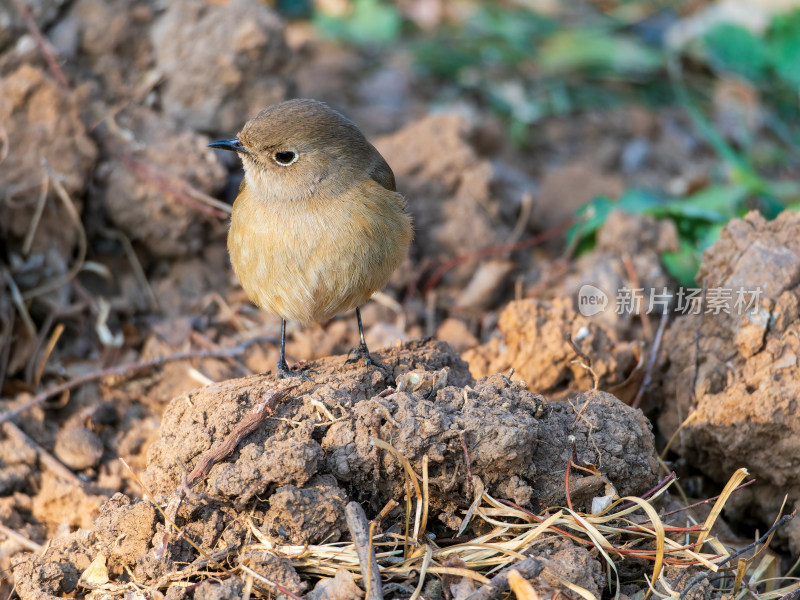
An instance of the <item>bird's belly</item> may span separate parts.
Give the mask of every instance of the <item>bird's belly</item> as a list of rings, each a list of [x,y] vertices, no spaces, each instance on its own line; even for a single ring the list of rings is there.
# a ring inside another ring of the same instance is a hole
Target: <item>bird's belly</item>
[[[233,268],[247,295],[258,306],[285,319],[306,323],[325,320],[364,303],[373,292],[383,287],[402,258],[405,247],[400,248],[401,241],[371,225],[368,219],[349,219],[344,215],[323,211],[305,211],[302,215],[260,211],[258,215],[238,214],[235,209],[229,236],[229,249]]]

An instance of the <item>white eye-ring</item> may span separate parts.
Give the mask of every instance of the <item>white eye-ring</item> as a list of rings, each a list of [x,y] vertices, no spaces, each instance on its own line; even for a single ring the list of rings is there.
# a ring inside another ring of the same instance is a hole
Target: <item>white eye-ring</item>
[[[297,152],[290,150],[276,152],[273,156],[273,158],[277,164],[284,167],[289,166],[298,160],[299,156]]]

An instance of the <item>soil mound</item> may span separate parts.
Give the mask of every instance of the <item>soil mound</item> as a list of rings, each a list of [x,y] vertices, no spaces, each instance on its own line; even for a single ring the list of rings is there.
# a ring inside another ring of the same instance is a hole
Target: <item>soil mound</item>
[[[176,537],[150,503],[117,494],[103,505],[93,528],[57,538],[45,555],[23,558],[14,569],[22,599],[41,598],[82,588],[119,592],[132,575],[138,583],[163,589],[169,598],[191,597],[186,587],[171,585],[178,574],[209,563],[187,539],[219,562],[233,558],[296,594],[306,592],[311,582],[297,557],[252,551],[248,541],[296,545],[329,543],[349,539],[348,502],[359,501],[371,518],[383,510],[384,523],[402,528],[406,507],[397,504],[409,490],[409,470],[426,475],[428,535],[451,539],[465,523],[465,510],[486,491],[532,509],[566,503],[564,477],[570,460],[590,466],[595,474],[573,473],[570,500],[577,511],[585,508],[611,484],[620,495],[643,493],[655,484],[657,464],[650,427],[643,415],[605,392],[588,392],[570,400],[549,402],[500,374],[474,381],[465,364],[444,342],[411,342],[376,355],[383,369],[343,364],[343,356],[307,364],[305,380],[278,381],[263,375],[225,381],[174,398],[163,415],[160,439],[151,445],[143,484],[184,534]],[[563,564],[564,544],[538,547],[536,556],[547,556],[556,572],[598,591],[603,585],[602,567],[587,553],[571,551],[574,565]],[[226,442],[232,432],[280,388],[292,387],[259,426],[236,441],[233,452],[213,463],[205,476],[187,475]],[[236,575],[221,585],[207,581],[191,589],[195,597],[222,597],[241,588]],[[482,522],[472,521],[465,531],[473,535],[481,531]]]

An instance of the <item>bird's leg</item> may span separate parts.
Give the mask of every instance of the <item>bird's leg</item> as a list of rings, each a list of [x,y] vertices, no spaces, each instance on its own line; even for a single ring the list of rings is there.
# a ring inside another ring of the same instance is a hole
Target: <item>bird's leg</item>
[[[361,316],[359,306],[356,309],[356,315],[360,337],[360,342],[359,346],[352,349],[349,353],[353,355],[345,361],[345,364],[358,362],[363,356],[367,368],[370,366],[375,366],[381,369],[385,369],[385,367],[373,359],[370,354],[365,340]]]
[[[279,358],[276,371],[276,375],[278,379],[297,377],[305,377],[304,373],[295,372],[290,370],[286,362],[285,357],[286,326],[286,320],[284,319],[281,326],[281,341]]]

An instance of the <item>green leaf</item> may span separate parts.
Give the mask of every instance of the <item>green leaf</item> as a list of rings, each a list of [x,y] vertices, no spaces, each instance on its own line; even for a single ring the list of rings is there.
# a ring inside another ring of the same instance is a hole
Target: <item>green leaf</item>
[[[764,194],[757,197],[755,208],[763,215],[765,219],[770,220],[775,219],[785,208],[785,203],[774,196],[769,194]]]
[[[597,230],[605,221],[608,215],[614,207],[616,203],[608,197],[602,196],[597,196],[577,210],[576,216],[577,222],[567,231],[567,241],[569,245],[573,244],[575,239],[582,240],[594,235]]]
[[[709,186],[689,197],[674,200],[653,209],[648,213],[654,216],[701,220],[719,223],[723,223],[738,215],[749,192],[749,188],[745,185],[736,184],[724,186]]]
[[[625,192],[620,199],[617,208],[625,212],[637,214],[645,214],[660,204],[659,198],[650,191],[633,189]]]
[[[345,17],[332,16],[324,13],[315,13],[314,18],[314,23],[323,35],[331,38],[344,40],[355,44],[366,45],[377,45],[390,43],[396,40],[401,30],[402,20],[397,8],[390,4],[386,4],[380,0],[354,0],[352,14]]]
[[[463,70],[471,69],[479,72],[495,65],[513,67],[523,61],[533,59],[536,54],[538,41],[556,29],[557,23],[553,20],[525,9],[514,9],[489,5],[478,8],[463,25],[440,28],[431,39],[411,44],[416,63],[435,75],[457,79]]]
[[[553,32],[557,27],[557,23],[553,20],[526,9],[515,9],[491,5],[482,7],[470,17],[465,33],[473,40],[483,40],[483,52],[489,59],[493,55],[501,62],[516,62],[530,57],[538,41]]]
[[[775,16],[772,22],[768,38],[767,47],[770,61],[777,74],[784,82],[795,90],[800,89],[800,9],[788,13]]]
[[[716,223],[695,229],[696,239],[694,245],[697,251],[698,256],[698,260],[704,251],[715,243],[719,238],[724,228],[728,223],[729,221],[722,223]]]
[[[755,82],[760,81],[765,77],[768,63],[767,58],[767,52],[764,42],[748,30],[742,27],[727,23],[720,23],[707,32],[703,38],[705,47],[711,63],[717,70],[738,75]]]
[[[604,224],[609,214],[614,210],[620,210],[624,212],[636,214],[645,214],[659,204],[658,198],[650,192],[639,190],[629,190],[616,202],[605,196],[597,196],[578,210],[576,215],[578,222],[570,228],[567,234],[567,240],[570,245],[576,237],[581,241],[594,235],[599,228]]]
[[[627,74],[646,74],[654,72],[663,65],[663,57],[659,52],[632,37],[596,29],[563,29],[554,34],[542,45],[540,65],[546,74],[564,74],[584,70],[596,70]]]
[[[681,240],[678,252],[666,252],[662,253],[661,258],[662,263],[670,275],[682,286],[687,287],[691,287],[695,285],[695,278],[700,265],[699,254],[692,244],[685,240]]]

